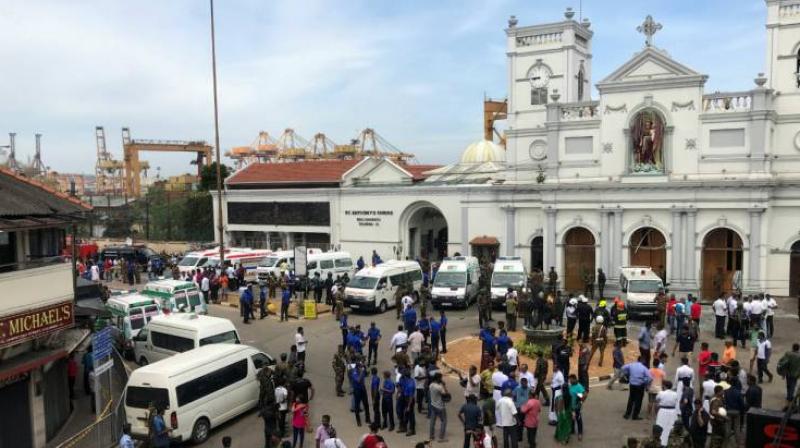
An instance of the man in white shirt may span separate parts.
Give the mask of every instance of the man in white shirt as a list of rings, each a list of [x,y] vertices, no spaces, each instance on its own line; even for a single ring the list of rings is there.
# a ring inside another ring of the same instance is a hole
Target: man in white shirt
[[[519,379],[520,383],[523,378],[526,379],[531,390],[536,390],[537,384],[538,386],[538,381],[532,373],[530,372],[527,364],[522,364],[520,368]]]
[[[705,379],[702,384],[702,398],[705,402],[705,400],[710,400],[714,395],[714,389],[717,384],[713,379],[712,374],[708,373]]]
[[[735,321],[732,317],[735,315],[738,305],[736,298],[732,295],[726,300],[728,317],[729,317],[727,325],[727,333],[733,336],[734,334],[734,330],[733,326]]]
[[[298,361],[305,363],[306,356],[307,340],[304,335],[303,327],[298,327],[297,332],[295,335],[295,343],[297,350]]]
[[[97,264],[93,264],[90,268],[91,281],[95,282],[99,282],[100,281],[100,277],[99,268]]]
[[[422,344],[424,340],[424,336],[417,327],[408,337],[408,350],[411,356],[412,362],[416,362],[421,352],[422,348]]]
[[[661,354],[666,353],[666,343],[668,335],[667,329],[660,323],[658,325],[659,329],[656,333],[654,337],[655,349],[654,357],[658,359]]]
[[[275,389],[275,399],[278,406],[279,415],[278,418],[278,423],[279,429],[281,434],[286,434],[286,416],[288,412],[288,390],[282,385],[278,385]]]
[[[750,304],[750,318],[751,328],[758,327],[764,330],[763,319],[764,307],[763,302],[756,297],[754,297]]]
[[[415,382],[416,401],[417,407],[417,412],[422,413],[423,411],[423,404],[425,400],[425,393],[426,389],[425,385],[428,372],[424,366],[417,364],[413,370],[413,375]]]
[[[773,375],[768,368],[768,364],[772,349],[771,342],[767,339],[765,334],[763,331],[759,331],[756,353],[754,355],[757,365],[757,374],[759,383],[763,383],[763,375],[766,374],[769,378],[769,382],[771,383],[773,379]]]
[[[656,395],[656,402],[658,406],[656,425],[660,426],[663,430],[661,437],[661,446],[667,446],[669,435],[679,414],[678,411],[679,396],[677,392],[673,391],[670,386],[669,381],[665,381],[663,390]]]
[[[392,353],[396,352],[407,345],[408,341],[408,336],[404,329],[402,325],[398,325],[398,332],[394,334],[391,339],[389,347]]]
[[[727,306],[725,301],[720,295],[713,303],[712,307],[714,311],[716,321],[715,324],[715,337],[719,339],[724,339],[725,320],[727,316]]]
[[[682,378],[688,378],[690,385],[693,384],[694,375],[694,371],[689,364],[689,360],[686,356],[681,359],[682,366],[678,367],[676,371],[674,387],[675,387],[679,395],[682,394],[683,384]]]
[[[518,364],[518,351],[513,345],[507,349],[506,354],[509,366],[511,366],[514,370],[517,368]]]
[[[493,391],[492,395],[496,403],[502,398],[502,392],[501,388],[504,382],[508,380],[508,376],[498,369],[492,374],[491,379],[493,387]]]
[[[205,302],[208,303],[209,298],[210,286],[210,281],[208,277],[209,276],[203,276],[200,287]]]
[[[558,365],[554,363],[553,366],[553,373],[551,381],[552,399],[550,402],[549,418],[549,422],[554,423],[557,421],[557,416],[555,406],[556,399],[561,396],[563,396],[565,391],[563,389],[565,381],[564,376]]]
[[[464,393],[465,398],[470,396],[479,397],[480,389],[481,378],[475,365],[470,366],[468,375],[466,379],[466,383]]]
[[[771,338],[774,333],[774,320],[775,310],[777,307],[777,303],[774,298],[770,294],[766,294],[763,301],[763,306],[765,310],[766,314],[766,321],[765,325],[766,329],[766,334],[767,338]]]
[[[517,426],[517,418],[516,420],[517,409],[515,404],[511,397],[511,390],[505,390],[496,404],[496,426],[502,428],[503,434],[503,447],[517,448],[518,444]]]
[[[413,298],[409,295],[408,294],[403,296],[401,300],[402,308],[403,312],[405,312],[414,302]]]

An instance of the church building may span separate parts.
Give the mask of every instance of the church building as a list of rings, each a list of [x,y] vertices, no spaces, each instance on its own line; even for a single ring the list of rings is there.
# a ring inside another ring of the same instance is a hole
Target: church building
[[[249,165],[226,179],[224,216],[226,243],[287,248],[297,245],[337,247],[368,259],[374,249],[385,259],[420,257],[435,260],[455,253],[521,257],[529,269],[555,267],[563,290],[582,291],[582,275],[603,269],[612,288],[623,266],[650,266],[665,277],[671,291],[699,293],[706,301],[737,283],[743,291],[797,296],[800,292],[800,0],[768,0],[766,65],[762,73],[753,73],[753,84],[737,92],[705,92],[707,78],[654,44],[654,37],[663,27],[648,15],[636,30],[643,35],[643,47],[624,64],[595,82],[592,77],[592,30],[589,20],[576,21],[571,9],[557,22],[522,27],[512,15],[506,29],[508,90],[505,147],[486,140],[469,145],[458,162],[445,166],[408,165],[381,158]],[[594,81],[599,97],[590,98]]]

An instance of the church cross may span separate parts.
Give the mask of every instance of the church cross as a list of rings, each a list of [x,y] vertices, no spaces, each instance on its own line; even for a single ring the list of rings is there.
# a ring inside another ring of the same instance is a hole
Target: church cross
[[[637,31],[644,34],[646,37],[646,46],[652,46],[653,41],[653,37],[655,33],[663,28],[661,24],[655,22],[651,15],[647,15],[646,19],[641,25],[637,27]]]

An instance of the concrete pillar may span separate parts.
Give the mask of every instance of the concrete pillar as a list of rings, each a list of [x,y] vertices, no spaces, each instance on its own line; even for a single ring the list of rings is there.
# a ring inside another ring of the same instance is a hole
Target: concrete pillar
[[[600,215],[601,220],[600,249],[600,254],[601,254],[599,267],[608,275],[609,271],[609,266],[613,257],[612,252],[612,245],[611,241],[612,237],[612,233],[609,229],[611,214],[603,210]]]
[[[461,252],[464,256],[468,256],[470,254],[469,247],[469,208],[465,206],[461,206]]]
[[[697,210],[690,210],[686,212],[685,231],[685,240],[683,257],[685,270],[684,268],[683,278],[686,284],[686,288],[692,291],[698,290],[697,279],[697,274],[696,261],[697,257],[696,236],[696,220]]]
[[[623,244],[622,245],[623,232],[622,223],[623,213],[622,209],[613,210],[613,226],[610,224],[612,228],[611,248],[612,252],[612,265],[609,270],[611,273],[611,279],[618,279],[622,262],[622,258]]]
[[[554,266],[558,268],[556,264],[556,248],[557,234],[556,225],[557,209],[549,208],[545,208],[546,218],[546,225],[545,225],[543,242],[545,247],[544,260],[544,270],[547,272],[550,266]]]
[[[683,284],[683,280],[684,278],[682,272],[683,256],[682,235],[681,220],[682,210],[672,210],[672,217],[671,248],[671,263],[669,277],[669,281],[673,287]]]
[[[516,246],[515,235],[516,230],[515,227],[515,216],[516,208],[512,206],[504,207],[505,213],[506,226],[505,243],[505,251],[506,256],[514,256],[515,252],[515,244]]]
[[[758,208],[749,210],[750,222],[750,234],[749,239],[750,243],[748,265],[748,283],[749,289],[756,291],[761,291],[760,267],[761,237],[762,218],[764,209]]]

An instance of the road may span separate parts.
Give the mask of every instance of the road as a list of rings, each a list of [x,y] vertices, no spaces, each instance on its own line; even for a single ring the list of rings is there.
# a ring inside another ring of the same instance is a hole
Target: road
[[[277,357],[282,352],[287,352],[293,343],[296,327],[303,326],[309,341],[307,356],[307,376],[315,386],[315,397],[311,403],[313,427],[318,426],[322,414],[330,414],[340,437],[350,448],[356,447],[368,428],[356,426],[354,416],[349,410],[349,398],[335,396],[331,359],[341,338],[337,324],[330,315],[322,315],[318,320],[292,320],[285,324],[272,317],[246,325],[241,322],[238,309],[212,304],[209,314],[228,318],[235,322],[244,343],[255,346]],[[584,407],[585,434],[582,443],[573,438],[571,445],[621,447],[624,438],[631,435],[646,435],[653,421],[631,421],[622,419],[628,393],[619,390],[609,391],[604,387],[593,387]],[[233,438],[235,447],[260,447],[264,445],[261,419],[253,411],[214,429],[204,447],[222,447],[221,438],[227,435]],[[447,378],[448,388],[453,391],[454,399],[448,406],[447,443],[433,445],[445,447],[460,447],[463,443],[463,431],[456,415],[463,401],[460,387],[455,377]],[[782,354],[796,339],[788,339],[800,329],[796,315],[779,313],[776,322],[772,368]],[[462,310],[448,312],[449,322],[448,340],[453,340],[459,337],[477,333],[477,317],[474,307],[466,311]],[[350,324],[360,323],[365,330],[373,320],[382,331],[385,343],[397,329],[394,309],[382,314],[351,314]],[[390,447],[413,447],[416,442],[427,439],[428,421],[423,415],[417,418],[417,436],[411,437],[395,433],[382,433]],[[777,375],[775,383],[763,385],[765,407],[778,408],[783,404],[784,383]],[[540,428],[537,439],[539,447],[556,446],[553,437],[553,428],[546,425],[547,418],[544,410],[540,419],[545,423]],[[701,340],[710,341],[712,350],[721,352],[722,343],[710,336],[710,309],[704,307],[703,333]],[[379,371],[392,368],[387,344],[382,344],[379,357]],[[672,377],[678,362],[670,358],[667,371]],[[305,447],[314,447],[313,434],[306,433]],[[779,306],[787,310],[795,310],[795,301],[791,300]],[[740,351],[739,359],[750,355]]]

